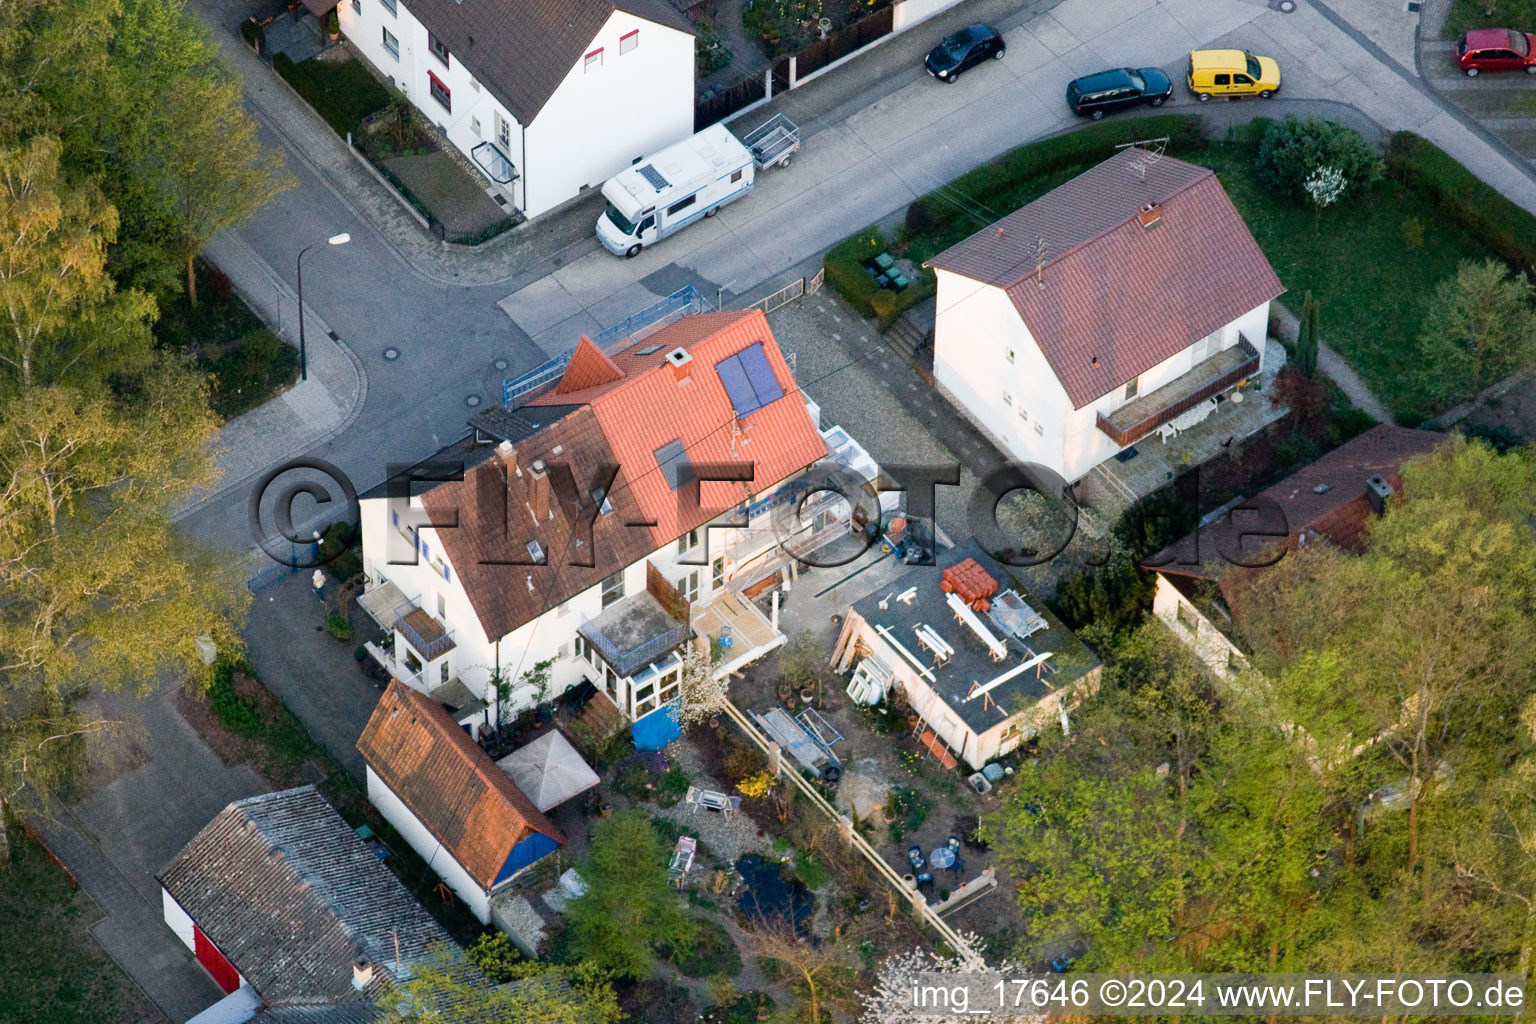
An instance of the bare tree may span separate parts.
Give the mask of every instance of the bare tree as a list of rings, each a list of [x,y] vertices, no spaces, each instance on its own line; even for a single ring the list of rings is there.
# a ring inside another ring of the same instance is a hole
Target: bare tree
[[[819,942],[799,935],[791,921],[782,919],[771,921],[759,917],[747,931],[748,947],[752,955],[780,964],[788,970],[803,991],[808,1013],[805,1019],[809,1024],[820,1024],[822,1001],[827,997],[829,984],[842,966],[840,950],[830,942]]]

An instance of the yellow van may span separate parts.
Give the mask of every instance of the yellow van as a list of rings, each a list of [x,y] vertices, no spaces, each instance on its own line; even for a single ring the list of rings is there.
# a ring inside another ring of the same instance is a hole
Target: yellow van
[[[1190,55],[1187,82],[1190,91],[1203,103],[1214,97],[1257,96],[1268,99],[1281,89],[1281,76],[1277,62],[1270,57],[1256,56],[1243,49],[1195,50]]]

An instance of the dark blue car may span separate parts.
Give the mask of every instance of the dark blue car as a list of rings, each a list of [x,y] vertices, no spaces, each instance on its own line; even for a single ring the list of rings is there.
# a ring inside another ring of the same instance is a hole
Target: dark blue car
[[[1111,112],[1142,104],[1160,108],[1172,94],[1173,84],[1167,75],[1157,68],[1130,69],[1124,68],[1105,71],[1077,79],[1068,84],[1066,95],[1068,105],[1077,115],[1097,120]]]
[[[988,59],[1000,59],[1005,55],[1006,46],[1000,34],[989,25],[978,23],[961,30],[946,38],[930,52],[925,60],[925,68],[929,74],[951,84],[956,81],[960,73]]]

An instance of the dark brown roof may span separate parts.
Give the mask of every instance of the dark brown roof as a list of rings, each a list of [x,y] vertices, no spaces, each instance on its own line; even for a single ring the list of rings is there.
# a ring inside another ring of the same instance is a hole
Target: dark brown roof
[[[387,688],[356,745],[369,766],[475,880],[488,891],[493,887],[514,846],[537,831],[564,845],[564,837],[436,701],[394,680]]]
[[[162,885],[268,1004],[311,1002],[353,1004],[365,1001],[352,987],[352,963],[365,958],[377,968],[377,986],[394,967],[397,937],[403,973],[431,957],[431,946],[452,940],[311,785],[236,801],[225,808],[170,861],[159,875]]]
[[[579,409],[517,445],[516,459],[523,473],[509,472],[496,457],[479,464],[460,481],[441,484],[421,497],[434,523],[458,523],[457,527],[439,529],[439,538],[488,638],[499,638],[655,550],[650,529],[625,525],[644,521],[632,489],[616,481],[608,498],[613,510],[591,520],[591,551],[584,552],[575,542],[586,540],[575,527],[595,509],[589,490],[619,463],[590,408]],[[529,510],[530,465],[536,460],[568,463],[576,493],[561,500],[562,483],[554,472],[549,476],[556,515],[534,526]],[[537,539],[548,564],[535,564],[526,546]]]
[[[1005,290],[1075,407],[1080,409],[1285,290],[1212,171],[1164,155],[1138,172],[1141,150],[1125,150],[933,258],[928,264]],[[1155,227],[1144,228],[1136,215],[1147,203],[1157,203],[1160,217]]]
[[[572,71],[615,11],[624,11],[643,19],[692,34],[692,25],[666,0],[405,0],[411,14],[450,48],[450,60],[462,62],[480,83],[490,89],[524,127],[530,125],[564,79]]]
[[[1294,547],[1302,533],[1323,537],[1344,548],[1357,548],[1361,532],[1372,513],[1366,487],[1367,479],[1381,475],[1397,490],[1401,488],[1401,468],[1405,462],[1434,450],[1448,439],[1445,434],[1381,424],[1352,439],[1257,496],[1275,503],[1269,512],[1250,510],[1229,512],[1168,547],[1148,562],[1164,573],[1219,580],[1235,567],[1221,553],[1230,552],[1251,563],[1257,563],[1269,548],[1281,543]],[[1244,535],[1256,530],[1285,537]],[[1277,506],[1283,519],[1277,519],[1272,508]]]

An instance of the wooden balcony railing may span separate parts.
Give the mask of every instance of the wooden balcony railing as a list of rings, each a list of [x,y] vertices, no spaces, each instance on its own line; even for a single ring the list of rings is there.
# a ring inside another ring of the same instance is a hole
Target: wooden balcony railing
[[[1162,387],[1132,401],[1108,415],[1098,414],[1097,426],[1123,449],[1202,402],[1228,389],[1259,372],[1261,361],[1260,352],[1240,334],[1238,344],[1222,351]]]

